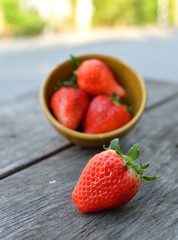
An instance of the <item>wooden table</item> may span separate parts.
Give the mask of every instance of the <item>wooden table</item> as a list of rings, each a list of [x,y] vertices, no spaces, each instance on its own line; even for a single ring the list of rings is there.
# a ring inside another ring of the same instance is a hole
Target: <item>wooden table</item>
[[[140,239],[144,240],[152,239],[171,240],[176,239],[176,195],[178,191],[176,181],[178,171],[178,85],[151,81],[147,81],[148,95],[148,103],[145,113],[137,125],[121,141],[121,146],[125,152],[136,142],[140,143],[140,158],[144,162],[150,161],[151,167],[146,173],[152,175],[161,175],[160,179],[154,182],[143,184],[139,192],[133,200],[126,205],[117,209],[95,213],[85,214],[80,213],[72,202],[71,194],[82,170],[91,156],[102,149],[88,149],[73,145],[58,134],[47,121],[43,114],[39,103],[38,92],[32,92],[27,95],[18,97],[12,102],[1,107],[0,116],[0,175],[1,179],[0,190],[1,194],[0,207],[0,239],[8,239],[19,240],[30,239],[34,240],[39,239],[95,239],[99,240],[118,239]]]

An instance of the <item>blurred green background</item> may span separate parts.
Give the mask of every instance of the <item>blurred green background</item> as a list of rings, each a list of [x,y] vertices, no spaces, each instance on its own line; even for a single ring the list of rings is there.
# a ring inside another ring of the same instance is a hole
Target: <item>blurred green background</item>
[[[0,36],[12,36],[35,35],[41,34],[45,31],[54,31],[56,32],[64,30],[74,29],[93,28],[114,27],[136,25],[159,25],[174,26],[178,25],[177,15],[178,15],[178,0],[101,0],[50,0],[0,0]]]

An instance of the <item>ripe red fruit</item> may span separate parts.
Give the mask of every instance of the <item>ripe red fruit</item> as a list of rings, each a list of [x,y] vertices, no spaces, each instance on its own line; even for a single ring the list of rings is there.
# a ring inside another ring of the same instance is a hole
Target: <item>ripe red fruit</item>
[[[89,105],[84,121],[83,129],[85,133],[95,134],[99,133],[103,133],[118,129],[119,128],[123,126],[131,120],[131,115],[125,106],[122,105],[112,100],[108,97],[106,96],[100,95],[93,98]],[[114,97],[111,99],[115,99]]]
[[[112,95],[114,91],[117,96],[121,98],[125,98],[126,97],[126,93],[124,89],[119,85],[110,69],[107,64],[100,60],[96,59],[90,59],[82,62],[78,69],[78,84],[80,88],[89,94],[93,96],[105,93],[105,94]]]
[[[87,94],[83,91],[80,89],[70,88],[66,87],[62,87],[62,88],[55,92],[52,96],[50,102],[50,106],[56,119],[62,124],[67,127],[74,130],[78,127],[82,119],[83,118],[89,103],[89,98]]]
[[[93,212],[111,208],[115,208],[123,205],[130,201],[137,193],[140,187],[142,181],[151,181],[156,179],[160,176],[153,177],[149,177],[143,176],[143,170],[149,166],[149,163],[143,166],[138,160],[138,165],[132,162],[137,159],[139,154],[138,148],[138,144],[135,144],[129,151],[129,156],[123,155],[123,153],[121,152],[118,139],[114,139],[107,150],[100,153],[91,158],[82,173],[76,186],[73,191],[72,195],[72,199],[74,203],[81,212]]]

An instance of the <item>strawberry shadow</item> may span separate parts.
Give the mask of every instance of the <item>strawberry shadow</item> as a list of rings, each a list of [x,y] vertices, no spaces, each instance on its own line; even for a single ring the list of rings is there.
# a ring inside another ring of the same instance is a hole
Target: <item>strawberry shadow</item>
[[[108,209],[96,212],[82,213],[89,216],[104,215],[117,215],[121,213],[123,214],[127,214],[128,211],[129,213],[132,208],[131,205],[129,208],[126,204],[125,206],[118,207],[116,208]]]

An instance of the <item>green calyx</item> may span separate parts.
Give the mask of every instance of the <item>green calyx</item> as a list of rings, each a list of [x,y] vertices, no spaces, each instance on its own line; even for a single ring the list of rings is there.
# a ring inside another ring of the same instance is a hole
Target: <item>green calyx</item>
[[[144,181],[152,181],[157,179],[161,176],[153,176],[155,177],[145,176],[143,175],[144,171],[144,170],[148,168],[150,164],[148,163],[144,165],[142,165],[138,159],[139,155],[139,153],[138,144],[134,144],[130,149],[128,155],[128,156],[123,154],[120,148],[119,140],[118,138],[114,138],[110,143],[109,147],[107,148],[104,146],[103,146],[105,150],[115,150],[117,154],[125,160],[125,162],[124,166],[125,166],[129,168],[134,169],[140,176],[143,182]],[[136,161],[137,159],[137,163],[136,164],[132,161]]]
[[[74,73],[73,73],[70,79],[66,81],[60,82],[59,80],[54,87],[54,91],[56,91],[61,88],[63,87],[78,88],[77,79],[77,75]],[[71,59],[71,62],[75,65],[76,69],[80,66],[81,63],[80,62],[77,58],[72,55],[70,55]]]
[[[118,97],[114,92],[112,92],[113,96],[108,96],[107,94],[107,98],[108,97],[116,103],[121,105],[125,107],[132,116],[135,115],[135,114],[132,109],[132,106],[127,106],[126,102]]]
[[[60,82],[59,80],[54,87],[54,91],[56,91],[61,88],[64,87],[78,88],[77,79],[77,77],[74,73],[68,81]]]
[[[81,64],[79,60],[77,59],[79,58],[74,57],[76,56],[70,55],[72,63],[78,68],[80,65]]]

